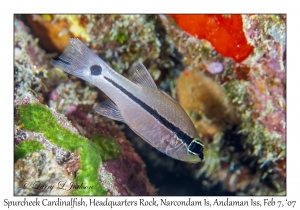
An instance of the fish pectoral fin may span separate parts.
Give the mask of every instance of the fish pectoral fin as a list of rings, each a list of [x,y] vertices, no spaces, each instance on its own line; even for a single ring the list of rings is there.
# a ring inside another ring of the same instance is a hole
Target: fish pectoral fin
[[[157,87],[154,81],[149,72],[142,63],[138,61],[129,69],[129,79],[133,82],[138,85],[145,86],[143,87],[156,88],[157,90]]]
[[[123,118],[117,106],[109,99],[107,99],[105,100],[96,106],[95,111],[99,114],[105,117],[118,121],[124,122]]]

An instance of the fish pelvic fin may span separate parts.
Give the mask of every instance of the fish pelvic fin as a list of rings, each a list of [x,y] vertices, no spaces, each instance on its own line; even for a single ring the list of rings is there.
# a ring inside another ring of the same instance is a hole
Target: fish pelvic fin
[[[119,110],[118,109],[117,105],[113,103],[114,102],[109,99],[107,99],[105,100],[96,106],[95,111],[102,116],[112,119],[117,121],[124,122],[123,118]]]

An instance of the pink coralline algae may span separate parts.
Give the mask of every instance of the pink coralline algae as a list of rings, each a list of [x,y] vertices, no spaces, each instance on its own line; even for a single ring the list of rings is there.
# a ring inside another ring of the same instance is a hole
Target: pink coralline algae
[[[58,98],[58,94],[55,90],[53,91],[52,91],[50,95],[50,99],[55,102],[56,102]]]
[[[73,104],[71,104],[68,108],[66,112],[65,111],[65,115],[70,115],[71,114],[76,110],[77,106]]]
[[[215,74],[221,73],[224,69],[224,67],[222,63],[220,62],[211,62],[203,61],[203,62],[207,69],[210,73]]]
[[[262,125],[264,125],[266,130],[270,133],[276,134],[280,134],[282,141],[286,141],[286,133],[285,112],[284,101],[282,97],[284,94],[283,89],[279,87],[282,84],[275,84],[274,78],[268,79],[262,80],[264,79],[258,79],[253,78],[252,83],[253,81],[253,86],[248,86],[248,91],[253,93],[252,98],[255,103],[253,106],[254,111],[253,112],[253,116],[254,120],[258,120]],[[251,71],[250,76],[254,76],[251,74],[255,71]],[[257,68],[252,68],[252,70],[257,70]],[[271,84],[272,81],[272,86],[267,84]],[[272,80],[269,83],[268,80]],[[265,113],[261,113],[262,110]]]
[[[250,60],[246,61],[250,64],[251,69],[249,73],[249,79],[252,84],[248,86],[248,91],[252,98],[253,103],[253,118],[263,125],[265,127],[266,131],[273,135],[278,136],[274,139],[280,138],[282,142],[286,140],[286,121],[285,92],[285,42],[281,43],[271,38],[267,42],[266,35],[262,37],[262,34],[270,33],[269,31],[258,33],[257,26],[260,24],[257,18],[251,16],[247,19],[250,27],[245,29],[246,35],[250,37],[253,43],[256,47],[256,58],[258,58],[256,62]],[[262,49],[264,50],[257,50]]]
[[[132,195],[138,195],[142,196],[151,195],[156,195],[156,191],[151,185],[147,184],[149,182],[147,177],[143,173],[146,167],[141,158],[136,154],[135,155],[133,151],[129,144],[120,138],[117,138],[118,142],[122,145],[123,151],[120,157],[116,160],[111,160],[103,163],[104,168],[115,176],[115,186],[120,194],[125,196]]]

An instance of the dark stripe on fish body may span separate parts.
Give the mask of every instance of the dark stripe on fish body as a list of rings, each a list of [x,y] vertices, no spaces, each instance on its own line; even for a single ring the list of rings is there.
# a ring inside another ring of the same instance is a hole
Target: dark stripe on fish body
[[[159,114],[156,110],[153,109],[142,101],[136,97],[131,93],[121,86],[119,85],[109,78],[104,76],[105,79],[112,84],[135,102],[141,106],[143,108],[150,114],[157,119],[160,123],[164,125],[170,130],[176,134],[178,138],[182,140],[188,147],[193,140],[193,138],[192,138],[182,131],[177,127],[171,123],[166,119],[160,115]]]

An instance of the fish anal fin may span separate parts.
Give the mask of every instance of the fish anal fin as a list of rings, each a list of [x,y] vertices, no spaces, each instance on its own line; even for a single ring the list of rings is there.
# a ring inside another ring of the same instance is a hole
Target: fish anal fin
[[[138,61],[139,62],[134,63],[130,69],[129,70],[129,79],[136,84],[139,85],[146,87],[158,89],[154,81],[149,72],[146,68],[142,63]]]
[[[118,109],[117,105],[113,103],[114,102],[109,99],[107,99],[105,100],[96,106],[95,111],[102,116],[118,121],[124,122],[123,118],[119,110]]]

